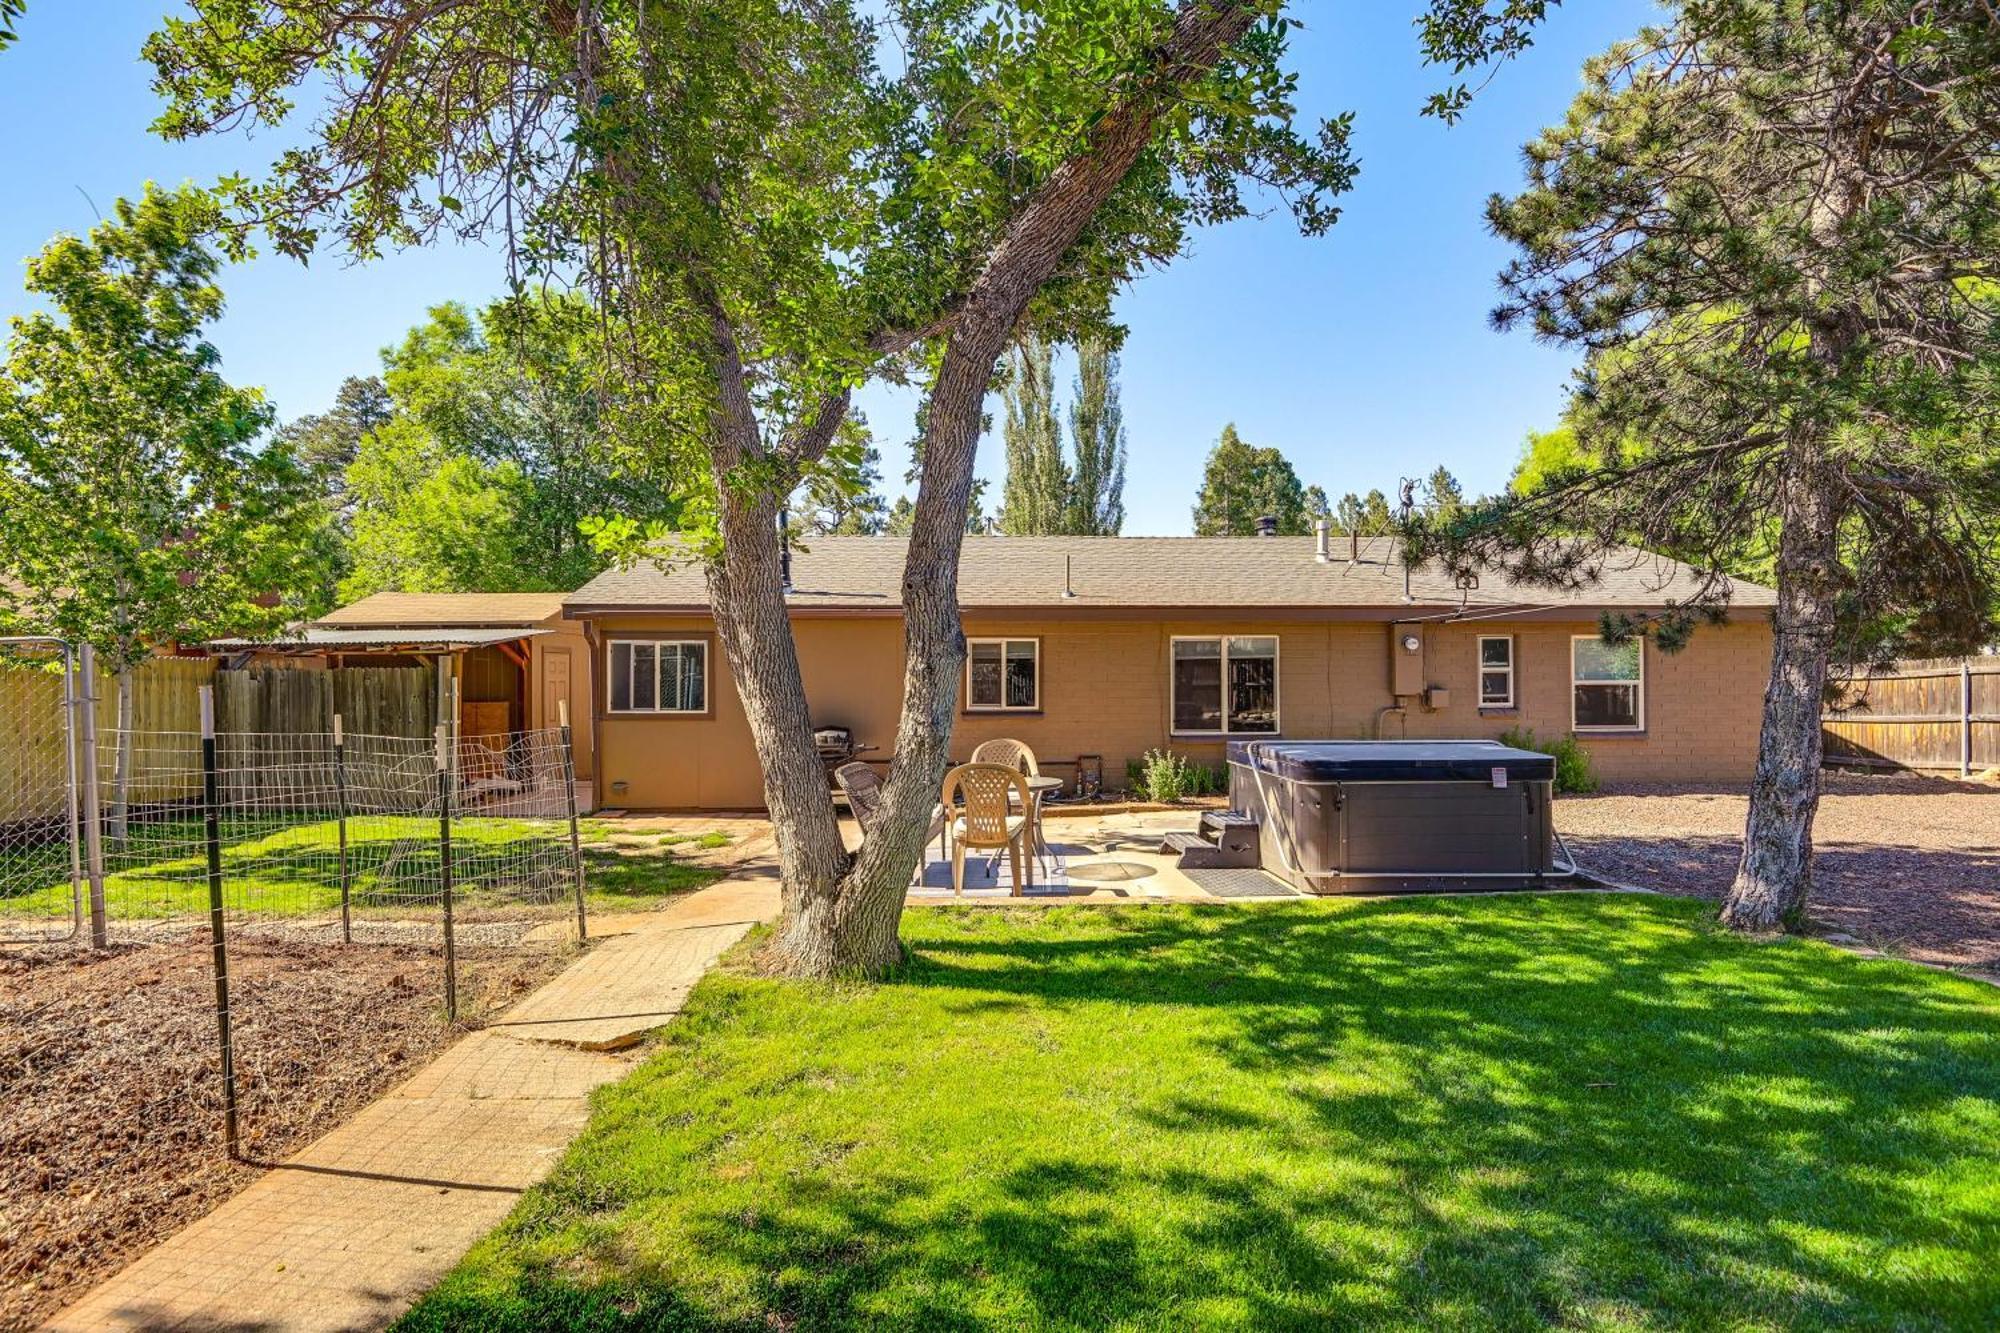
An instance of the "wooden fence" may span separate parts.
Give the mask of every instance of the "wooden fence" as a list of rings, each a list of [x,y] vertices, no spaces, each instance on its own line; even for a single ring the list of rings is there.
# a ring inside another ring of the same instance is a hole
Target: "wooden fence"
[[[421,666],[308,670],[268,667],[219,672],[215,677],[218,732],[286,736],[330,733],[333,715],[340,714],[347,734],[429,738],[437,722],[434,668]]]
[[[65,731],[61,674],[29,665],[0,665],[0,826],[54,816],[65,808]],[[199,736],[199,688],[215,674],[212,660],[191,658],[155,658],[135,670],[133,700],[134,731],[162,736],[161,746],[180,746],[180,737]],[[198,793],[199,765],[195,762],[191,779],[175,771],[180,765],[155,759],[137,784],[134,800],[177,800]],[[115,677],[102,673],[96,685],[96,714],[105,764],[110,764],[118,704]],[[198,759],[198,741],[187,744],[188,753]]]
[[[313,671],[276,668],[218,671],[213,658],[161,657],[142,664],[134,677],[131,802],[142,805],[182,802],[200,793],[200,686],[215,685],[218,730],[271,738],[274,754],[284,749],[277,737],[325,736],[337,710],[349,735],[429,738],[436,723],[435,675],[431,667],[371,668]],[[66,807],[61,674],[27,665],[0,664],[0,826],[56,819]],[[109,784],[117,755],[117,691],[114,676],[103,674],[96,686],[101,782]],[[239,755],[240,763],[257,762],[257,741]]]
[[[2000,656],[1953,661],[1900,663],[1893,671],[1845,681],[1839,704],[1822,715],[1826,760],[1834,764],[1947,771],[1965,774],[2000,766]]]

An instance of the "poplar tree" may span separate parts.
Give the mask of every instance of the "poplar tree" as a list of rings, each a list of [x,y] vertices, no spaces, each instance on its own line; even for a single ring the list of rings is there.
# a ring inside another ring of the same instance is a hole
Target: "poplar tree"
[[[1002,389],[1002,434],[1006,467],[998,526],[1008,535],[1050,535],[1069,531],[1072,476],[1064,456],[1058,413],[1054,399],[1053,344],[1032,333],[1015,344],[1008,356],[1007,376]]]
[[[1097,336],[1084,338],[1077,346],[1078,370],[1068,420],[1075,460],[1071,473],[1065,531],[1077,535],[1118,536],[1124,519],[1123,493],[1127,448],[1118,381],[1119,359],[1108,338]]]

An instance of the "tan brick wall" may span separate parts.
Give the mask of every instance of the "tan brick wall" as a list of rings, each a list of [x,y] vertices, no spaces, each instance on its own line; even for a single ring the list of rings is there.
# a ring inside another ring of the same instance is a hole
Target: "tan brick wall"
[[[1305,738],[1482,737],[1520,724],[1549,737],[1570,730],[1570,636],[1595,633],[1595,622],[1498,621],[1423,625],[1425,680],[1450,689],[1449,706],[1435,712],[1412,700],[1406,714],[1388,713],[1391,627],[1381,622],[1063,620],[970,617],[967,637],[1027,637],[1041,640],[1041,709],[1033,713],[959,713],[951,751],[960,759],[985,738],[1008,736],[1025,741],[1061,776],[1080,753],[1102,755],[1107,785],[1122,785],[1127,761],[1161,745],[1219,764],[1223,743],[1170,736],[1169,662],[1174,635],[1275,635],[1280,641],[1280,719],[1284,735]],[[1585,742],[1600,775],[1613,782],[1746,779],[1752,766],[1771,635],[1760,618],[1700,630],[1686,650],[1671,657],[1645,647],[1645,731],[1636,735],[1586,735]],[[717,647],[711,654],[711,717],[602,718],[597,722],[601,802],[638,808],[753,808],[762,805],[761,776],[740,704]],[[902,624],[891,617],[803,618],[794,622],[795,635],[814,722],[850,726],[872,760],[886,759],[894,742],[902,679]],[[1480,710],[1476,693],[1476,638],[1483,632],[1516,636],[1517,708],[1503,712]],[[597,622],[600,641],[627,627],[656,632],[680,625],[696,636],[713,633],[706,620],[622,616]],[[598,655],[594,694],[603,698],[603,660]]]

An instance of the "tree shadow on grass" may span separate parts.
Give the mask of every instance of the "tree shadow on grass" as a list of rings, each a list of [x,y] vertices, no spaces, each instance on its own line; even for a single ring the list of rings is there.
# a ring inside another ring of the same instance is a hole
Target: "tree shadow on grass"
[[[1694,905],[1609,896],[1138,910],[1076,923],[999,913],[943,914],[916,932],[914,960],[886,1000],[955,992],[942,1023],[962,1026],[1081,1016],[1098,1025],[1169,1023],[1203,1073],[1194,1085],[1140,1065],[1129,1108],[1095,1119],[1047,1117],[1050,1132],[991,1162],[966,1145],[938,1143],[936,1170],[922,1169],[923,1144],[881,1165],[797,1168],[759,1185],[752,1208],[712,1206],[700,1190],[573,1201],[590,1168],[573,1160],[498,1242],[523,1257],[557,1234],[584,1238],[558,1260],[526,1258],[502,1285],[450,1282],[412,1317],[418,1327],[919,1327],[1732,1325],[1988,1328],[2000,1323],[2000,1281],[1990,1261],[2000,1230],[2000,1008],[1976,986],[1788,941],[1763,945],[1715,936]],[[632,1213],[671,1209],[701,1256],[750,1277],[750,1289],[721,1304],[632,1249]],[[823,1097],[852,1099],[856,1121],[872,1111],[863,1093],[828,1079]]]

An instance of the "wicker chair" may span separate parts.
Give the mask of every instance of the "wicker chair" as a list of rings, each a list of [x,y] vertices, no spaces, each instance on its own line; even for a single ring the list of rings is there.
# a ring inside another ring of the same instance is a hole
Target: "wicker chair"
[[[834,773],[835,782],[846,796],[850,808],[865,837],[878,816],[882,806],[882,779],[872,766],[857,761],[841,765]],[[933,811],[925,842],[938,837],[941,859],[948,855],[948,845],[943,841],[947,828],[946,811],[940,806]]]
[[[949,812],[960,795],[964,798],[964,809],[952,823],[951,853],[954,895],[963,896],[964,864],[967,849],[1006,848],[1012,873],[1013,897],[1023,893],[1023,842],[1031,835],[1032,825],[1027,815],[1012,814],[1017,798],[1021,809],[1031,810],[1032,796],[1021,770],[1002,764],[969,763],[953,769],[945,775],[940,804]]]

